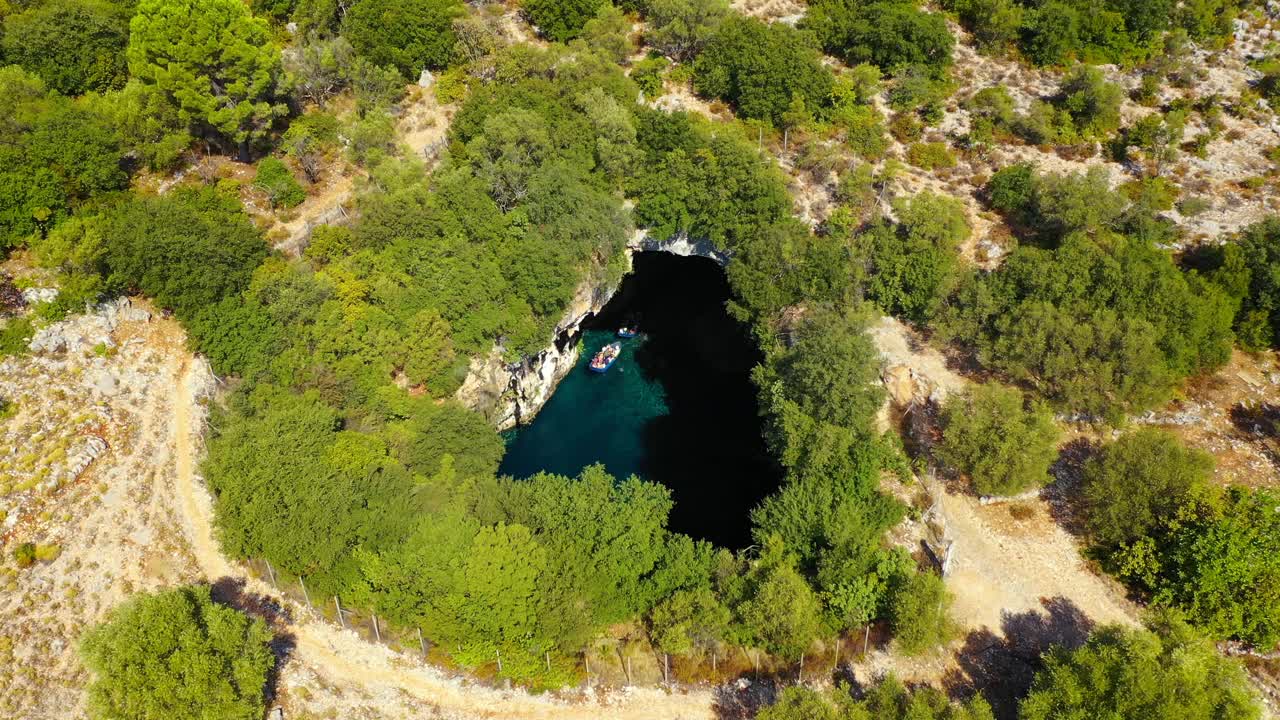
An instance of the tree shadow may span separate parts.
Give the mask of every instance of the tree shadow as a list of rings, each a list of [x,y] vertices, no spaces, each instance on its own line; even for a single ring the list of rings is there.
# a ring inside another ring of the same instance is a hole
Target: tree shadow
[[[1051,467],[1050,472],[1054,480],[1043,488],[1041,496],[1048,503],[1050,514],[1057,523],[1074,536],[1083,537],[1086,533],[1086,516],[1080,491],[1082,486],[1083,469],[1086,462],[1098,452],[1101,446],[1084,438],[1076,438],[1060,448],[1059,457]]]
[[[1277,446],[1277,439],[1280,435],[1280,406],[1264,402],[1255,404],[1238,403],[1232,406],[1229,412],[1229,417],[1235,429],[1246,440],[1254,444],[1275,468],[1280,468],[1280,450]]]
[[[991,704],[997,718],[1004,720],[1016,720],[1018,703],[1029,691],[1035,674],[1042,665],[1041,656],[1054,645],[1074,649],[1084,644],[1095,624],[1069,598],[1059,597],[1040,599],[1044,612],[1033,610],[1022,613],[1004,613],[1002,617],[1002,638],[986,628],[969,633],[957,657],[958,668],[949,671],[943,678],[944,686],[953,698],[963,698],[980,692]]]
[[[273,702],[277,694],[278,681],[283,667],[291,657],[297,645],[296,636],[288,629],[294,621],[293,614],[289,608],[282,605],[273,597],[249,591],[243,578],[222,577],[210,584],[212,598],[215,602],[239,610],[249,616],[261,619],[272,632],[272,638],[268,645],[275,658],[275,664],[268,675],[265,692],[268,703]]]

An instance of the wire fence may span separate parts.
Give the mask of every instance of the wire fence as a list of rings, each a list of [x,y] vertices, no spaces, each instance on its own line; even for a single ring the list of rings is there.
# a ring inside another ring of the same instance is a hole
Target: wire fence
[[[674,655],[660,651],[643,633],[597,643],[567,659],[573,666],[565,667],[566,658],[545,653],[546,671],[565,670],[585,688],[641,686],[717,685],[742,679],[794,682],[814,681],[839,675],[844,668],[857,662],[889,639],[886,627],[876,624],[816,644],[797,661],[783,661],[758,649],[717,643],[687,654]],[[465,675],[454,663],[448,648],[441,648],[419,628],[394,625],[372,611],[344,603],[340,597],[316,593],[315,588],[307,585],[305,578],[284,574],[263,559],[246,560],[245,565],[254,577],[270,584],[278,594],[315,618],[354,632],[364,641],[380,644],[394,651],[432,664],[438,669]],[[504,672],[501,651],[496,649],[492,661],[464,672],[468,679],[497,679]]]

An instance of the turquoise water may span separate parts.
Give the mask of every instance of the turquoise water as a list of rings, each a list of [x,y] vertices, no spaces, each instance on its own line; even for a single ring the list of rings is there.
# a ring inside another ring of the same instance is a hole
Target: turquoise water
[[[579,361],[560,384],[532,424],[503,433],[508,448],[499,472],[519,478],[528,477],[542,471],[571,476],[592,463],[601,463],[618,479],[640,473],[645,456],[644,431],[649,422],[669,412],[662,384],[646,376],[636,358],[648,339],[644,334],[622,342],[622,352],[611,368],[603,374],[589,371],[587,365],[593,354],[605,345],[618,339],[613,330],[588,330],[581,340]]]
[[[634,267],[608,305],[586,323],[579,361],[530,424],[506,434],[507,450],[499,472],[520,479],[545,471],[573,477],[589,464],[602,463],[617,479],[634,475],[668,486],[675,502],[667,525],[673,530],[730,547],[744,547],[750,540],[749,510],[778,486],[782,474],[764,444],[751,370],[762,358],[745,327],[729,317],[724,307],[731,291],[721,267],[709,260],[646,252],[635,254]],[[617,327],[637,322],[642,335],[624,342],[621,356],[605,374],[593,373],[585,368],[594,352],[615,339]]]

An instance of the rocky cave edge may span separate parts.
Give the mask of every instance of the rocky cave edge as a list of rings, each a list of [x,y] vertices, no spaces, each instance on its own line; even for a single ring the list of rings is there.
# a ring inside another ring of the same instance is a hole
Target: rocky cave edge
[[[620,281],[605,286],[590,278],[579,285],[549,343],[543,350],[516,363],[503,362],[503,347],[495,346],[486,357],[472,359],[467,377],[454,396],[460,403],[484,416],[500,431],[530,422],[550,398],[558,384],[576,364],[579,356],[579,345],[576,340],[587,320],[602,310],[618,289]],[[682,233],[663,240],[656,239],[643,230],[637,230],[625,248],[627,274],[632,272],[634,254],[638,252],[662,252],[684,257],[701,257],[713,260],[724,268],[730,257],[707,240],[695,240]]]

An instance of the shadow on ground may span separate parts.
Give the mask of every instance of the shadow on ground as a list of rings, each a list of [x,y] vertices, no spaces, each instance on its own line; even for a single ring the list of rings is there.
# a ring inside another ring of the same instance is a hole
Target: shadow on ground
[[[958,669],[950,671],[943,679],[944,686],[953,697],[964,698],[979,692],[986,697],[1001,720],[1016,719],[1017,704],[1029,691],[1035,673],[1041,666],[1041,655],[1054,645],[1074,649],[1084,644],[1095,624],[1072,601],[1064,597],[1041,599],[1043,612],[1035,610],[1019,613],[1005,613],[1001,624],[1002,638],[986,628],[969,633],[957,655]]]

